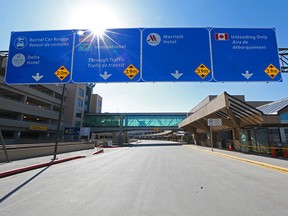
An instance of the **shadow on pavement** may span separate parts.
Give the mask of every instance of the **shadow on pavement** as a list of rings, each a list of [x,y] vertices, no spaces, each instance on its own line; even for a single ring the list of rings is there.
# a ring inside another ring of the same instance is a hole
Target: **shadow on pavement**
[[[29,183],[45,171],[51,166],[48,166],[46,167],[39,172],[23,183],[7,194],[0,198],[0,203],[4,202],[7,199],[23,187]]]

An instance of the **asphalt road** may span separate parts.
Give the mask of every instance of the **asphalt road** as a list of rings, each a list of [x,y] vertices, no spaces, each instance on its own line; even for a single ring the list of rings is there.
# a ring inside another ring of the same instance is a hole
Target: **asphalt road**
[[[188,216],[194,215],[209,216],[217,215],[222,216],[252,215],[256,216],[275,215],[279,216],[288,214],[288,174],[283,172],[235,160],[186,146],[176,145],[162,145],[141,143],[137,146],[114,149],[103,154],[96,155],[85,158],[31,171],[0,179],[0,215],[43,216],[77,216],[95,215],[104,216]]]

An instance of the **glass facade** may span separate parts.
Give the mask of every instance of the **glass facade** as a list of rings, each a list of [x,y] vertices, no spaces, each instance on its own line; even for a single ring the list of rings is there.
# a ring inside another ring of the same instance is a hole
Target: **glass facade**
[[[121,120],[121,116],[119,115],[89,115],[85,117],[85,123],[84,121],[85,127],[120,127]]]
[[[288,146],[288,128],[284,128],[285,144],[287,144]]]
[[[76,103],[77,107],[79,108],[83,108],[83,100],[79,98],[77,98]]]
[[[125,117],[124,126],[125,127],[177,127],[180,122],[183,121],[186,116],[181,116],[163,115],[129,115]]]
[[[284,113],[280,115],[281,123],[288,123],[288,112],[286,113]]]
[[[268,131],[268,135],[270,144],[273,146],[278,144],[281,143],[280,133],[279,132],[279,128],[269,128]]]
[[[270,155],[272,154],[272,150],[273,148],[277,156],[283,156],[283,149],[288,143],[287,144],[288,132],[288,128],[282,127],[266,127],[268,128],[263,128],[245,129],[241,130],[240,137],[241,147],[241,151],[246,152],[252,152],[261,154]]]
[[[84,97],[84,90],[83,89],[79,87],[78,90],[78,96],[80,97]]]
[[[77,121],[75,121],[75,127],[81,127],[81,122]]]
[[[85,112],[89,112],[89,108],[90,100],[88,95],[85,96],[85,101],[84,110]]]
[[[82,118],[82,110],[78,109],[76,109],[76,115],[75,113],[76,117],[81,118]]]
[[[262,129],[257,129],[256,135],[256,139],[257,143],[256,145],[258,148],[259,153],[264,154],[269,154],[270,150],[269,149],[269,142],[268,138],[267,129],[265,128],[260,128]]]
[[[84,104],[84,111],[85,113],[89,113],[90,111],[90,106],[91,100],[93,89],[93,87],[96,85],[94,84],[86,84],[86,90]]]
[[[96,113],[101,113],[102,111],[102,101],[99,99],[101,98],[99,98],[96,103]]]
[[[178,127],[178,124],[186,118],[186,114],[180,115],[172,115],[174,114],[160,115],[155,114],[147,115],[140,115],[142,114],[136,115],[132,114],[122,115],[110,114],[112,115],[86,115],[85,120],[85,126],[88,127],[120,127],[121,125],[121,118],[123,118],[123,127]]]

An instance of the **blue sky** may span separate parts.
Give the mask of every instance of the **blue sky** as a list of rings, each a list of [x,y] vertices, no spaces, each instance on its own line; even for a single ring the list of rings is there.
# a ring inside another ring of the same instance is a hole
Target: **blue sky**
[[[102,0],[11,0],[9,1],[1,1],[0,10],[1,17],[0,50],[8,50],[10,34],[11,31],[51,30],[68,29],[94,28],[99,26],[103,28],[174,27],[213,27],[236,28],[266,28],[275,27],[277,36],[278,48],[288,47],[288,30],[285,16],[288,6],[288,0],[180,0],[174,1],[168,0],[164,1],[156,0]],[[141,83],[97,84],[94,92],[100,94],[103,98],[103,112],[187,112],[208,95],[217,95],[225,91],[231,94],[245,95],[246,100],[266,100],[270,101],[280,99],[288,96],[288,74],[283,74],[283,83],[243,83],[239,82],[227,83],[199,83],[195,82],[175,83]]]

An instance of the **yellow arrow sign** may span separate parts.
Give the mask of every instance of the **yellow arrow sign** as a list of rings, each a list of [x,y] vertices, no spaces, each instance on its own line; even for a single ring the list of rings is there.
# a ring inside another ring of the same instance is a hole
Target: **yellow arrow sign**
[[[279,70],[272,64],[271,64],[263,71],[268,75],[273,79],[274,79],[279,72]]]
[[[197,68],[196,69],[195,71],[197,75],[198,74],[203,80],[210,72],[210,70],[203,64],[199,64],[201,65]]]
[[[64,66],[61,66],[55,73],[55,74],[61,81],[65,79],[70,73]]]

